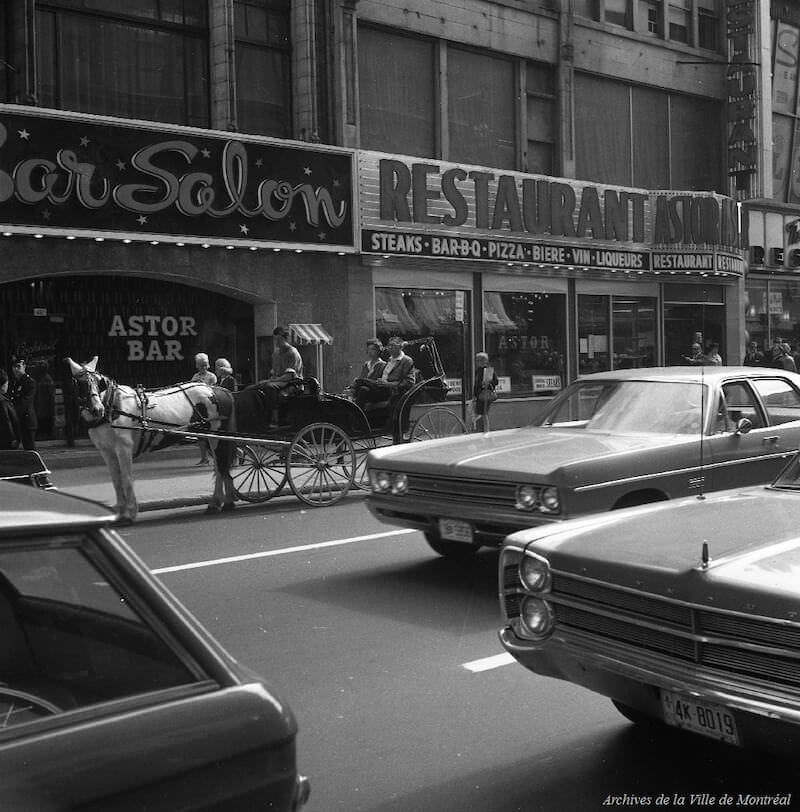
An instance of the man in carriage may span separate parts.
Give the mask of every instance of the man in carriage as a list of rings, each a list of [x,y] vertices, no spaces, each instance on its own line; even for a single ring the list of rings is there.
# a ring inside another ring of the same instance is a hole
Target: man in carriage
[[[392,336],[387,343],[390,356],[378,378],[356,378],[354,400],[363,409],[369,405],[387,402],[390,409],[400,396],[415,384],[414,360],[403,352],[404,340],[398,336]]]

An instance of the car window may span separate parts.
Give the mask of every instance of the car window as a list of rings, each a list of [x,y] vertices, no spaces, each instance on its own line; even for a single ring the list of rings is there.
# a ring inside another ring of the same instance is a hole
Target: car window
[[[775,425],[793,421],[800,420],[800,393],[786,380],[781,378],[753,379],[753,385],[757,391],[766,409],[770,424]]]
[[[723,404],[718,413],[718,420],[717,427],[719,431],[735,431],[738,423],[743,417],[750,420],[754,428],[764,427],[765,423],[753,392],[747,383],[743,381],[725,383],[722,388],[723,392]]]
[[[550,425],[577,424],[587,429],[604,432],[639,433],[691,434],[700,432],[703,409],[700,401],[708,396],[707,388],[703,383],[692,381],[617,381],[613,382],[576,384],[574,388],[563,395],[539,424]]]
[[[105,562],[87,537],[70,535],[53,537],[47,543],[22,541],[12,545],[4,542],[0,554],[0,729],[54,713],[195,682],[206,679],[195,662],[145,613],[140,612],[121,588],[116,587],[104,574]]]

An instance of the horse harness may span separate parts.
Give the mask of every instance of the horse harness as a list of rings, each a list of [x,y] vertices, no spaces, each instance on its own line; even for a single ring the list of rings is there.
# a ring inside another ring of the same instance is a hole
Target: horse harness
[[[182,431],[197,429],[209,429],[208,415],[203,413],[187,394],[187,384],[176,384],[174,391],[182,393],[192,408],[192,418],[188,424],[157,421],[157,426],[151,425],[147,412],[154,407],[147,393],[141,385],[134,388],[138,412],[133,413],[120,408],[118,404],[119,385],[112,379],[97,372],[84,370],[85,377],[93,379],[97,387],[97,393],[104,408],[104,415],[100,418],[91,420],[83,419],[89,429],[108,423],[113,428],[124,430],[126,427],[113,424],[120,417],[126,417],[138,423],[142,430],[134,453],[134,458],[152,449],[157,433],[169,434],[170,427]],[[230,391],[212,386],[213,394],[209,397],[210,402],[217,406],[222,420],[227,420],[231,416],[233,400]],[[86,411],[89,398],[84,399],[79,397],[79,405]]]

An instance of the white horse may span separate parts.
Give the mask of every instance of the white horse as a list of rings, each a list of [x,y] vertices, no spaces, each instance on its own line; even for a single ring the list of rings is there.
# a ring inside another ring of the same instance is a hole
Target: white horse
[[[81,416],[88,426],[89,437],[102,456],[109,470],[116,495],[116,510],[122,523],[131,524],[136,518],[138,506],[134,490],[133,459],[146,451],[155,450],[176,441],[168,435],[170,431],[219,431],[226,423],[230,413],[231,401],[227,391],[198,382],[181,383],[163,389],[146,391],[117,383],[112,379],[96,371],[98,356],[82,365],[67,358],[76,385]],[[216,512],[233,508],[233,498],[219,475],[215,441],[211,439],[210,444],[215,462],[214,494],[207,511]]]

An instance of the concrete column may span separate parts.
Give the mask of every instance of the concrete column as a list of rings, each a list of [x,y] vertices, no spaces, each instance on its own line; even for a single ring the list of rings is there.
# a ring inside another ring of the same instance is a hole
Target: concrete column
[[[210,125],[213,130],[238,131],[237,116],[235,62],[234,0],[209,0],[209,39]]]
[[[562,0],[559,16],[559,43],[557,69],[557,79],[558,93],[557,112],[559,132],[557,159],[557,164],[554,168],[555,174],[567,178],[575,178],[574,104],[574,46],[573,25],[574,9],[572,0]]]
[[[317,53],[317,25],[314,0],[293,0],[291,10],[292,70],[293,128],[294,137],[300,140],[315,142],[320,140],[320,125],[317,98],[318,76]]]
[[[355,148],[359,147],[358,138],[359,125],[358,106],[357,18],[356,8],[358,0],[337,0],[334,14],[333,61],[335,72],[333,84],[335,97],[334,118],[334,131],[335,143],[341,146]]]

